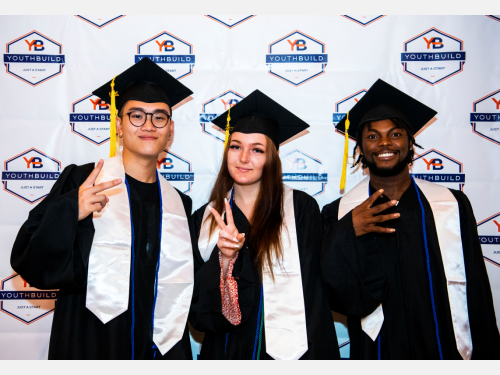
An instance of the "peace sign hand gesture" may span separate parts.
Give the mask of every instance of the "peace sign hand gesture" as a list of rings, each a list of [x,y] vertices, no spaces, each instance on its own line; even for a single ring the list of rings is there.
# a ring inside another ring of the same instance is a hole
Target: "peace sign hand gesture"
[[[241,249],[245,241],[245,234],[240,234],[235,226],[231,209],[229,202],[225,199],[226,214],[227,222],[227,226],[224,222],[222,218],[214,208],[211,208],[210,210],[218,224],[220,230],[217,245],[221,252],[223,256],[231,260],[237,252]]]
[[[94,186],[96,180],[101,170],[104,163],[102,159],[101,159],[84,183],[79,188],[78,206],[79,210],[78,215],[78,222],[84,219],[94,212],[101,212],[101,211],[109,200],[104,194],[97,194],[103,191],[111,188],[120,184],[123,180],[117,179],[99,184]]]
[[[383,193],[383,188],[375,193],[361,204],[352,210],[352,220],[356,235],[356,238],[368,233],[392,233],[396,230],[392,228],[385,228],[375,224],[398,218],[400,215],[399,213],[374,216],[397,204],[395,200],[379,205],[375,207],[371,207],[375,202]]]

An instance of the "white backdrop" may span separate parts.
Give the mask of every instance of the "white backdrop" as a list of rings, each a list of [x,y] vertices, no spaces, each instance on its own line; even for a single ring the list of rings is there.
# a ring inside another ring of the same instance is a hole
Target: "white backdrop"
[[[494,193],[500,189],[500,170],[497,166],[500,154],[500,52],[497,41],[500,34],[500,16],[1,16],[0,21],[0,44],[5,44],[4,73],[0,73],[0,158],[3,162],[2,177],[3,189],[0,193],[0,359],[46,359],[55,292],[37,292],[10,268],[10,252],[18,230],[32,208],[47,194],[61,170],[70,164],[83,164],[107,157],[109,150],[109,109],[90,93],[144,56],[152,57],[173,75],[194,91],[193,100],[174,112],[176,130],[174,142],[166,158],[159,160],[160,173],[192,198],[196,209],[206,202],[220,164],[223,147],[222,136],[211,127],[210,120],[256,89],[263,91],[310,124],[309,134],[282,147],[280,152],[286,183],[314,196],[321,207],[338,198],[344,138],[334,131],[334,125],[379,77],[439,111],[437,120],[416,139],[424,148],[416,159],[413,172],[421,178],[440,181],[447,186],[465,191],[473,206],[486,264],[494,294],[496,310],[500,312],[500,202]],[[347,330],[337,322],[338,339],[343,358],[349,355]],[[347,176],[347,191],[362,179],[362,170]],[[195,352],[200,347],[193,342]]]

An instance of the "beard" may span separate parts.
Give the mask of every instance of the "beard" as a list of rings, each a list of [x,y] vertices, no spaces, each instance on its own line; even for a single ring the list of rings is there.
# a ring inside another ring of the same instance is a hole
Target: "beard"
[[[365,162],[371,174],[375,175],[379,177],[390,177],[395,176],[399,174],[406,169],[412,161],[411,159],[410,152],[408,152],[405,157],[397,162],[394,166],[385,168],[379,168],[375,163],[368,161],[365,156]]]

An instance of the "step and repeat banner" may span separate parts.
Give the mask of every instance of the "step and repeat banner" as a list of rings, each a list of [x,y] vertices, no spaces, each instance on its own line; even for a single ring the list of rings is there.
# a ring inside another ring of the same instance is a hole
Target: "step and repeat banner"
[[[46,359],[53,311],[57,292],[36,290],[10,267],[10,252],[19,228],[27,218],[28,212],[46,196],[63,169],[70,164],[83,164],[109,157],[109,106],[90,92],[144,57],[149,57],[194,92],[193,99],[172,114],[176,124],[173,144],[157,162],[161,175],[193,199],[195,209],[206,203],[220,166],[224,136],[212,127],[211,120],[255,90],[261,90],[310,124],[309,133],[279,148],[285,181],[291,188],[303,190],[315,198],[321,207],[341,196],[339,189],[344,139],[333,127],[379,77],[438,111],[437,120],[416,139],[424,150],[419,150],[412,171],[420,177],[465,192],[473,205],[485,262],[494,295],[496,311],[500,313],[500,201],[496,195],[500,190],[500,59],[500,16],[395,16],[373,15],[313,16],[201,16],[4,16],[0,17],[0,45],[4,46],[3,59],[4,69],[0,74],[0,159],[2,163],[2,189],[0,196],[0,359]],[[344,358],[349,358],[349,340],[344,317],[335,314],[339,345]],[[363,178],[363,170],[350,170],[347,178],[347,192]],[[193,332],[192,347],[196,358],[202,336]]]

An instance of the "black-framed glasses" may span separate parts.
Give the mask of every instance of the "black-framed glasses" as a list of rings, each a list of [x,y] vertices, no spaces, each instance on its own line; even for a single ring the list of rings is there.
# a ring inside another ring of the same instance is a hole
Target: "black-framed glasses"
[[[155,128],[163,128],[168,124],[171,119],[170,115],[162,111],[153,113],[147,113],[142,110],[134,110],[127,113],[130,122],[133,126],[140,127],[146,123],[148,114],[151,115],[151,119],[152,123]]]

